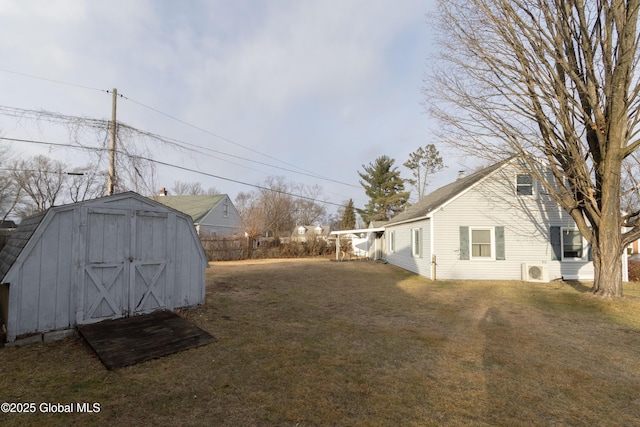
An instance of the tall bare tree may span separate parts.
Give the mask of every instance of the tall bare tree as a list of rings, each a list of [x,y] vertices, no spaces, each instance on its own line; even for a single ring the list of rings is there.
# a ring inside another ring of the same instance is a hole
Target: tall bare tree
[[[438,19],[442,33],[442,66],[431,75],[425,85],[425,104],[444,124],[442,137],[468,154],[496,159],[517,154],[528,163],[531,172],[575,221],[581,233],[591,243],[595,273],[593,291],[608,297],[622,295],[621,257],[627,245],[640,237],[640,214],[638,210],[621,213],[623,163],[640,147],[638,136],[640,113],[640,80],[637,74],[639,0],[439,0]],[[545,180],[540,164],[553,175],[553,181]]]
[[[67,174],[69,175],[67,185],[70,198],[72,202],[77,202],[95,198],[105,196],[107,192],[107,188],[104,184],[104,175],[97,172],[97,167],[93,166],[86,166],[88,167],[76,168]]]
[[[57,201],[62,201],[64,197],[63,191],[65,187],[67,177],[66,172],[67,164],[58,160],[54,160],[42,155],[38,155],[28,159],[16,162],[11,173],[12,177],[23,192],[28,200],[33,203],[35,211],[41,211],[55,205]]]
[[[5,220],[8,216],[12,214],[21,201],[22,191],[11,173],[12,168],[11,167],[11,155],[9,147],[5,146],[0,147],[0,221]]]

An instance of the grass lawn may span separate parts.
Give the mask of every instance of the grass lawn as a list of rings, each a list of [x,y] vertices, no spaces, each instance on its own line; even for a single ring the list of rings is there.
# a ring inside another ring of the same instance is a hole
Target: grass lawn
[[[387,264],[356,261],[342,263],[321,259],[213,263],[207,274],[207,305],[181,314],[219,339],[213,344],[115,371],[107,371],[80,338],[20,347],[0,348],[0,402],[69,403],[100,403],[100,413],[86,414],[0,413],[0,425],[62,424],[67,425],[385,426],[469,425],[474,426],[512,425],[640,425],[640,283],[625,286],[626,297],[613,303],[588,294],[586,285],[565,283],[479,282],[428,281]]]

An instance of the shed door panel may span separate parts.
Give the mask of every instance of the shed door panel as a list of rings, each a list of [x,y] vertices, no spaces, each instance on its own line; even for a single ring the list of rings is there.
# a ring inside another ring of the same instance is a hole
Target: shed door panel
[[[147,313],[167,306],[167,257],[168,215],[163,213],[136,211],[132,246],[133,260],[131,264],[131,284],[129,306],[130,313],[135,314]]]
[[[82,320],[85,324],[107,319],[121,317],[126,310],[125,297],[129,282],[129,275],[125,266],[126,257],[129,252],[130,239],[129,232],[129,216],[121,212],[97,211],[88,210],[85,228],[85,262],[82,273]]]

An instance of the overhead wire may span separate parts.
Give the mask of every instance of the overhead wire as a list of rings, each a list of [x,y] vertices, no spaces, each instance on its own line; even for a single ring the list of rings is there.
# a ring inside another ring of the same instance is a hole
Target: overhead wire
[[[344,206],[341,204],[313,198],[285,191],[274,189],[256,184],[252,184],[238,180],[224,177],[206,172],[177,165],[143,156],[132,154],[116,149],[116,154],[122,154],[132,158],[147,161],[161,165],[206,176],[231,182],[255,188],[262,190],[269,191],[301,199],[308,200],[318,203],[342,207]],[[97,151],[109,151],[110,148],[78,146],[73,144],[63,143],[57,143],[45,141],[38,141],[0,136],[0,140],[29,143],[51,146],[90,150]]]

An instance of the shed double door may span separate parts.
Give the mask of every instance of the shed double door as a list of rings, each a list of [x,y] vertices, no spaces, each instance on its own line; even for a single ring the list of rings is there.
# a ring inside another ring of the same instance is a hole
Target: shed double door
[[[141,211],[124,211],[113,209],[88,209],[82,213],[84,226],[81,235],[84,245],[84,262],[81,268],[80,297],[78,323],[93,323],[98,321],[148,313],[167,306],[167,280],[168,214],[164,213]]]

